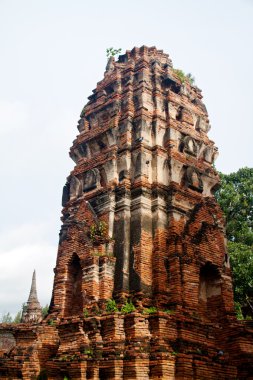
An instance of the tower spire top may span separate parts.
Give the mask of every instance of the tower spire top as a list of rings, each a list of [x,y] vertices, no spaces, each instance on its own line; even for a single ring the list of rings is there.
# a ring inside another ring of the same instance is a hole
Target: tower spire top
[[[21,321],[25,323],[34,322],[40,322],[42,318],[42,311],[41,306],[38,300],[36,285],[36,272],[34,269],[33,273],[31,287],[27,303],[24,305],[22,315]]]
[[[36,270],[34,269],[32,278],[32,282],[29,296],[28,301],[29,302],[38,302],[37,292],[36,283]]]

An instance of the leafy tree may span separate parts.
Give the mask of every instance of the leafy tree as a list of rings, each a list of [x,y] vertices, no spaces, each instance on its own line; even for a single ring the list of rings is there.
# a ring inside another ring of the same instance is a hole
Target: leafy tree
[[[45,318],[43,317],[47,316],[49,309],[49,307],[47,303],[43,308],[42,306],[42,317]]]
[[[242,243],[228,242],[228,248],[230,256],[231,266],[233,271],[234,293],[235,302],[237,303],[237,309],[240,314],[240,310],[243,316],[245,317],[249,316],[253,317],[253,248]]]
[[[9,312],[4,314],[0,317],[0,323],[20,323],[21,321],[22,314],[22,310],[19,310],[13,319],[11,315]],[[49,308],[48,303],[46,306],[42,307],[42,317],[44,318],[48,313]],[[24,303],[22,307],[23,309],[24,305]]]
[[[243,317],[253,317],[253,168],[241,168],[237,172],[226,175],[220,173],[221,179],[221,187],[216,194],[217,199],[226,217],[226,226],[227,236],[229,241],[228,246],[233,274],[234,291],[236,307],[239,316],[242,312]]]
[[[16,315],[13,320],[13,323],[20,323],[21,322],[22,312],[23,311],[18,311]]]
[[[3,314],[0,319],[0,323],[11,323],[13,322],[11,314],[9,312],[4,314]]]
[[[226,216],[226,226],[227,236],[230,241],[239,242],[251,246],[253,245],[253,168],[243,168],[238,170],[238,172],[226,175],[224,174],[220,174],[221,178],[221,187],[216,194],[217,199]]]

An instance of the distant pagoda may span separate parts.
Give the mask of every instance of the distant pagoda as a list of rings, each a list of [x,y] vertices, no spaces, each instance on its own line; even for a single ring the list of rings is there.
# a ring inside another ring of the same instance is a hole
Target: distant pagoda
[[[29,297],[27,302],[23,307],[21,321],[23,323],[39,323],[42,319],[42,309],[37,297],[36,280],[36,271],[34,270],[32,278],[32,282]]]

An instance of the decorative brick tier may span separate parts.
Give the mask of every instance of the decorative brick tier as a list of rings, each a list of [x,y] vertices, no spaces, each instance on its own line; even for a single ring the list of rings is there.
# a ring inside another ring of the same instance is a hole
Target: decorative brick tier
[[[38,326],[18,325],[19,326],[4,325],[0,326],[0,337],[8,334],[15,338],[16,345],[9,347],[1,347],[3,353],[0,363],[0,372],[2,380],[36,379],[39,373],[49,380],[62,379],[66,376],[72,380],[85,379],[91,379],[95,380],[104,379],[175,379],[179,380],[202,379],[217,379],[221,380],[234,379],[252,379],[252,340],[253,326],[251,321],[240,325],[237,321],[230,322],[226,318],[221,324],[202,321],[198,316],[190,317],[183,316],[181,313],[169,314],[161,311],[151,315],[135,312],[125,315],[121,313],[107,314],[85,318],[63,318],[54,326],[49,326],[44,322]]]
[[[9,379],[42,379],[123,379],[234,379],[253,379],[253,344],[251,323],[240,322],[235,319],[231,274],[226,244],[223,215],[213,195],[220,181],[213,165],[218,150],[207,136],[210,127],[207,112],[202,100],[201,91],[186,78],[180,80],[168,55],[157,49],[144,47],[125,52],[116,63],[113,57],[109,59],[103,79],[97,86],[83,110],[78,125],[79,133],[70,150],[70,155],[76,164],[63,189],[63,214],[51,305],[47,319],[36,325],[2,326],[0,332],[5,343],[0,346],[0,379]],[[128,314],[121,312],[108,313],[108,300],[116,300],[119,309],[131,301],[136,310]]]

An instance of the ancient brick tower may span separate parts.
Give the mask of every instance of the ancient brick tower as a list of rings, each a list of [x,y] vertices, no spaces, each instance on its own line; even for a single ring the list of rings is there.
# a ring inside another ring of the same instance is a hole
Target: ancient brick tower
[[[153,48],[142,47],[128,51],[115,62],[113,58],[109,60],[103,80],[98,83],[82,112],[78,127],[79,133],[69,153],[76,164],[69,177],[63,193],[63,221],[56,270],[51,312],[64,317],[81,314],[84,308],[102,307],[106,301],[113,298],[121,302],[130,297],[138,307],[156,306],[159,310],[172,309],[182,309],[189,314],[195,312],[210,320],[233,312],[233,298],[228,259],[225,245],[223,220],[213,195],[219,180],[217,173],[212,166],[217,150],[206,134],[210,128],[207,112],[202,100],[201,91],[186,80],[180,80],[167,54]]]
[[[29,297],[27,302],[23,307],[21,321],[23,323],[28,323],[33,322],[37,323],[41,321],[42,319],[42,310],[37,296],[36,281],[36,273],[34,269]]]
[[[222,380],[253,379],[253,322],[237,321],[234,313],[231,275],[226,247],[223,217],[213,195],[220,179],[212,166],[217,150],[207,135],[210,125],[200,90],[173,68],[171,60],[163,51],[143,46],[126,52],[116,63],[112,57],[108,62],[104,78],[97,86],[83,110],[78,125],[79,133],[69,153],[76,164],[68,178],[63,193],[63,214],[52,298],[49,314],[39,325],[0,326],[0,378],[5,379],[62,379],[115,379]],[[1,345],[1,334],[8,334],[9,344]]]

